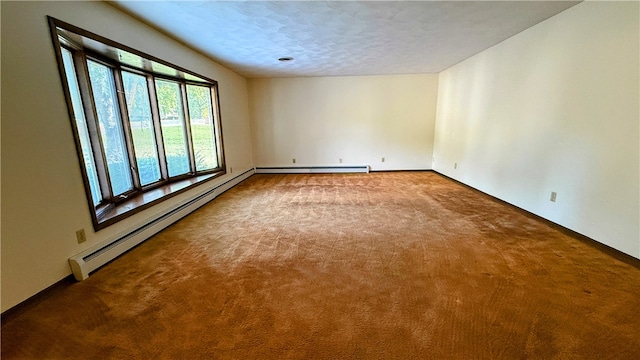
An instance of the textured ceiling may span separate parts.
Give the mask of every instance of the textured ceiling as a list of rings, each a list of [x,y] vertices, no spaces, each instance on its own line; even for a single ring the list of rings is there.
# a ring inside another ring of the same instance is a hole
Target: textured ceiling
[[[497,43],[578,3],[577,1],[393,1],[386,2],[378,1],[244,1],[240,2],[204,1],[116,1],[111,4],[157,28],[241,74],[248,77],[319,76],[427,73],[439,72]],[[278,62],[280,57],[294,57],[293,62]]]

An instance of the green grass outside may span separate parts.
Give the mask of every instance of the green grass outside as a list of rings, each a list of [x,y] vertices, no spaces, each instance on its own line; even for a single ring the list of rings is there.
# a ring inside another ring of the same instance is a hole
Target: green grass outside
[[[207,169],[217,167],[217,160],[215,156],[215,145],[210,125],[194,125],[191,127],[194,150],[196,158],[196,162],[198,169]],[[165,148],[166,156],[179,156],[185,153],[186,144],[184,132],[182,126],[169,126],[163,128],[163,137]],[[132,134],[134,141],[135,150],[138,157],[151,157],[155,158],[155,138],[152,128],[136,128],[132,127]]]

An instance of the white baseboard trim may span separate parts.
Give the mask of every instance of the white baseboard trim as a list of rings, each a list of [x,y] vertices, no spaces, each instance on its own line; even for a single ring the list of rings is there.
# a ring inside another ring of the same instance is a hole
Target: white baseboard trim
[[[369,165],[360,165],[356,166],[321,166],[299,167],[255,167],[255,173],[260,174],[286,174],[309,173],[369,173]]]
[[[69,258],[69,262],[74,276],[78,281],[87,279],[92,272],[146,240],[155,234],[209,202],[219,195],[250,177],[255,173],[255,169],[251,168],[201,194],[196,196],[181,204],[165,211],[165,212],[138,228],[125,234],[103,242],[80,253]]]

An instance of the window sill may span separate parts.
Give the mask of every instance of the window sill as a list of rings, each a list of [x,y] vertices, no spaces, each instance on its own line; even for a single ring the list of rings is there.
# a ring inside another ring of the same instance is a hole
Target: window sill
[[[109,205],[106,209],[99,210],[94,222],[94,227],[96,231],[107,227],[130,216],[199,185],[213,179],[225,174],[227,172],[223,170],[217,172],[193,177],[172,182],[153,189],[114,205]]]

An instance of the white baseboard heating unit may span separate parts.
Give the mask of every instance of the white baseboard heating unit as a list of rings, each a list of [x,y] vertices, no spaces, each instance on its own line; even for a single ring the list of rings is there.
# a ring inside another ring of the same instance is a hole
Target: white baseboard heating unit
[[[252,168],[188,201],[173,208],[139,228],[133,231],[97,245],[68,259],[74,276],[79,281],[84,280],[88,278],[90,273],[146,240],[152,236],[205,204],[224,192],[243,181],[255,173],[255,169]]]
[[[256,167],[254,172],[265,174],[284,174],[307,173],[369,173],[369,166],[365,165],[358,165],[356,166],[322,166],[300,167]]]

